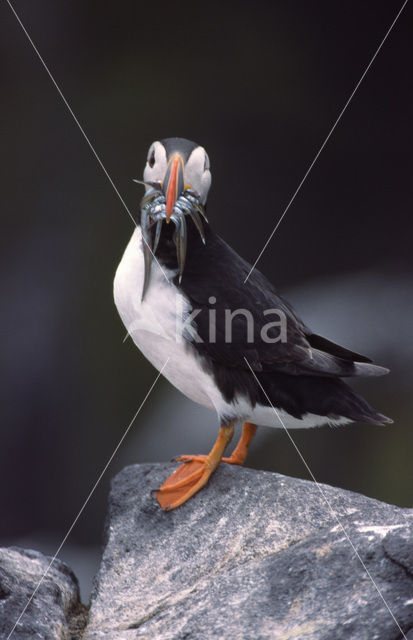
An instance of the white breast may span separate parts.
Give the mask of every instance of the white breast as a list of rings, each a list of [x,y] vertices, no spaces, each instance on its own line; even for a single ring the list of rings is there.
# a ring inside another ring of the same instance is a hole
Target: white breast
[[[163,372],[164,376],[183,393],[191,399],[209,408],[217,409],[221,399],[221,395],[209,376],[202,369],[200,360],[191,345],[183,339],[179,332],[182,313],[187,313],[191,310],[189,302],[170,281],[177,273],[164,269],[162,271],[158,263],[153,259],[150,283],[142,303],[141,298],[144,273],[144,265],[141,230],[137,226],[122,258],[116,273],[114,283],[114,300],[119,313],[128,332],[137,346],[149,361],[159,370],[168,362]]]

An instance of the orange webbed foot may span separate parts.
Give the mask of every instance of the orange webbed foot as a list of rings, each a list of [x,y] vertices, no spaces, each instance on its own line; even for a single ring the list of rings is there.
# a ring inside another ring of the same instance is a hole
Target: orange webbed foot
[[[220,463],[225,449],[232,437],[234,430],[234,424],[221,427],[217,440],[209,455],[182,456],[176,460],[184,462],[178,469],[171,474],[156,493],[157,499],[163,510],[169,511],[180,506],[206,485],[210,477]]]
[[[210,477],[221,462],[238,465],[242,465],[245,460],[249,446],[257,428],[253,423],[244,422],[241,439],[230,457],[222,457],[225,449],[232,437],[234,430],[234,425],[232,424],[221,427],[216,443],[208,455],[184,455],[174,459],[182,464],[173,472],[155,493],[158,501],[163,510],[169,511],[180,506],[206,485]]]
[[[157,500],[162,508],[167,511],[174,509],[181,505],[185,502],[202,488],[204,487],[215,469],[208,464],[207,455],[202,456],[182,456],[185,460],[184,464],[180,465],[167,479],[156,493]]]
[[[187,500],[203,486],[204,486],[215,469],[208,469],[208,455],[202,454],[198,455],[183,455],[173,459],[174,462],[184,462],[167,479],[155,493],[159,503],[164,510],[170,510],[175,508]],[[222,458],[219,462],[226,462],[232,464],[240,464],[235,461],[231,458]],[[202,484],[198,483],[202,478]]]

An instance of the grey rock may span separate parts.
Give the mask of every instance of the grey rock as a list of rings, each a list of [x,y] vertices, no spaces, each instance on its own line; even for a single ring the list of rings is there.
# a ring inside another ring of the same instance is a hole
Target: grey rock
[[[86,621],[85,608],[80,602],[78,582],[71,570],[61,561],[55,560],[13,632],[10,640],[73,640],[78,637]],[[21,549],[17,547],[0,548],[0,640],[8,638],[26,605],[50,564],[51,558],[36,551]]]
[[[150,491],[160,485],[175,466],[158,464],[128,466],[113,481],[106,527],[104,555],[93,593],[85,640],[128,640],[132,639],[181,640],[185,639],[302,640],[399,640],[413,628],[413,510],[399,508],[343,490],[271,473],[221,465],[206,488],[179,509],[169,513],[162,512]]]

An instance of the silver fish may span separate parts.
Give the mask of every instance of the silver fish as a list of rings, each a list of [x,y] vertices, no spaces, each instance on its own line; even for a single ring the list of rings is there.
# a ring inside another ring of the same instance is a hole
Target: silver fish
[[[143,300],[149,285],[152,265],[159,243],[163,224],[166,220],[166,202],[161,183],[155,182],[134,181],[152,188],[141,200],[141,221],[144,261],[144,280],[141,300]],[[198,231],[204,246],[206,242],[201,216],[208,222],[204,208],[197,193],[191,189],[186,189],[176,201],[170,218],[176,227],[173,237],[176,249],[179,278],[179,283],[181,282],[184,270],[187,250],[187,227],[186,216],[189,216]],[[152,229],[156,223],[156,229],[154,235]]]

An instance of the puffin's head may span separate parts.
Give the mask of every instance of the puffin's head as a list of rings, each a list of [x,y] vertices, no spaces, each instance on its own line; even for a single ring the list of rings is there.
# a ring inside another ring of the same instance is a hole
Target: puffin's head
[[[151,264],[159,243],[163,222],[169,223],[172,219],[175,226],[174,239],[176,247],[178,269],[181,280],[185,263],[187,239],[187,219],[191,220],[188,224],[194,224],[205,245],[205,238],[202,217],[207,221],[204,208],[211,183],[210,165],[208,156],[204,148],[184,138],[168,138],[152,143],[149,149],[143,179],[146,191],[141,203],[141,223],[144,246],[145,266],[145,276],[143,297],[149,283]]]
[[[205,205],[211,182],[210,164],[208,156],[204,148],[189,140],[182,138],[168,138],[161,141],[155,141],[149,148],[143,179],[147,183],[159,182],[166,200],[166,210],[167,220],[171,216],[175,202],[183,194],[185,189],[190,189],[198,194],[200,202]],[[150,189],[149,184],[146,191]]]

